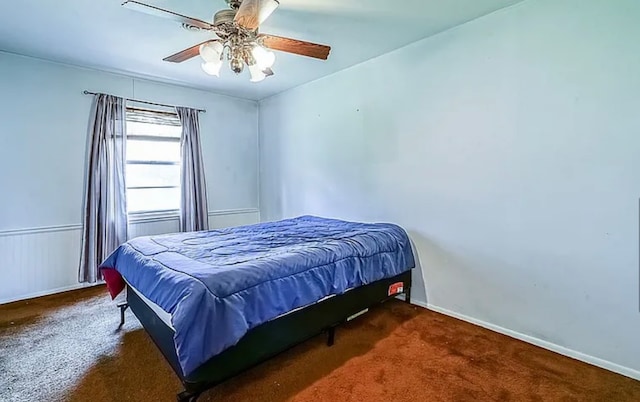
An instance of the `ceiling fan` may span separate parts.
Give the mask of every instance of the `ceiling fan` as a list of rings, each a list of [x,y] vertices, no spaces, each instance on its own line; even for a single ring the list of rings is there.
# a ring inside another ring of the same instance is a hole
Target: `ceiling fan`
[[[278,36],[259,33],[259,27],[275,10],[279,5],[279,0],[225,0],[230,8],[215,12],[212,23],[186,16],[148,4],[133,0],[127,0],[122,5],[128,8],[177,21],[186,29],[200,31],[212,31],[219,39],[211,39],[181,51],[165,58],[164,61],[180,63],[199,55],[203,58],[202,68],[209,75],[218,76],[225,57],[229,60],[230,70],[239,75],[246,65],[250,73],[252,82],[258,82],[274,74],[271,68],[275,61],[275,54],[270,50],[276,50],[323,60],[327,60],[331,49],[329,46]]]

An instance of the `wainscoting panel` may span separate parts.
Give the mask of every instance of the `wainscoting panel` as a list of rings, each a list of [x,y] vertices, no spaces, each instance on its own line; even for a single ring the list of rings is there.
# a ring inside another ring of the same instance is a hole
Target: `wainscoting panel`
[[[48,228],[0,233],[0,254],[2,258],[0,289],[0,303],[23,298],[36,297],[47,293],[67,290],[79,286],[77,279],[77,269],[79,260],[81,237],[81,226],[61,226]]]
[[[67,225],[41,228],[0,231],[0,254],[3,260],[0,269],[0,304],[79,288],[85,286],[77,282],[77,273],[81,244],[81,225]],[[210,212],[209,221],[211,229],[256,223],[260,221],[259,211],[255,209],[240,209],[238,210],[218,211]],[[129,228],[130,238],[152,235],[177,232],[179,228],[178,218],[166,218],[148,219],[131,223]]]

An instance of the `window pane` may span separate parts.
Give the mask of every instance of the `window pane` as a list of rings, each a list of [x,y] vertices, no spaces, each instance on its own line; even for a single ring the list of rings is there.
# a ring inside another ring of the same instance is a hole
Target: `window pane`
[[[132,121],[127,121],[127,131],[128,135],[153,136],[167,137],[171,137],[180,138],[181,134],[181,126],[156,124],[144,123]]]
[[[180,191],[177,187],[176,189],[142,189],[138,190],[130,189],[127,190],[127,204],[128,212],[141,212],[165,210],[178,210],[180,206]]]
[[[127,142],[127,160],[146,161],[161,161],[180,162],[180,146],[179,142],[147,141],[129,140]]]
[[[180,186],[180,156],[180,146],[181,126],[177,115],[156,112],[142,109],[127,108],[127,162],[163,162],[176,163],[176,165],[150,164],[127,164],[127,196],[128,212],[147,212],[179,209],[180,195],[180,188],[166,189],[132,189],[132,187],[147,187]],[[142,139],[138,137],[162,137],[173,140]]]
[[[126,181],[127,187],[169,186],[180,186],[180,165],[144,165],[128,164],[126,167]]]

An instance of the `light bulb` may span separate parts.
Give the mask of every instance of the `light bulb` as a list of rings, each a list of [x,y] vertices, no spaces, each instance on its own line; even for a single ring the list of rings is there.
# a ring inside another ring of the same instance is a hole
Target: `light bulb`
[[[233,72],[237,74],[239,74],[243,71],[244,65],[243,61],[237,58],[233,58],[230,62],[230,67]]]
[[[269,50],[268,50],[261,46],[255,46],[252,50],[252,54],[261,70],[264,70],[272,67],[275,61],[275,53]]]
[[[221,71],[222,62],[218,59],[217,61],[211,62],[205,62],[201,64],[202,69],[208,74],[214,76],[219,77],[220,69]]]
[[[250,81],[253,82],[259,82],[265,79],[266,77],[260,66],[256,63],[257,64],[249,65],[248,67],[251,77]]]
[[[211,62],[220,61],[223,50],[223,45],[218,41],[213,41],[205,43],[200,46],[199,51],[200,55],[205,62]]]

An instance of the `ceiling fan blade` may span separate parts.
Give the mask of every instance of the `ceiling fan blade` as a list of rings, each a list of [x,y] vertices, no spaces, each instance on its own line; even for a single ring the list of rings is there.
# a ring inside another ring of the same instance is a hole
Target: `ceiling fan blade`
[[[129,9],[160,17],[171,19],[182,24],[185,24],[206,30],[214,30],[215,27],[210,23],[194,18],[189,17],[151,5],[132,0],[127,0],[121,5]]]
[[[183,62],[199,55],[199,50],[201,45],[212,42],[216,40],[209,40],[186,49],[165,58],[163,60],[168,62],[179,63]]]
[[[257,29],[275,10],[279,5],[279,0],[243,0],[234,19],[236,23],[245,28],[251,30]]]
[[[325,60],[327,60],[331,50],[330,46],[323,45],[279,36],[264,34],[258,36],[262,38],[263,44],[270,49],[277,50],[304,56]]]

